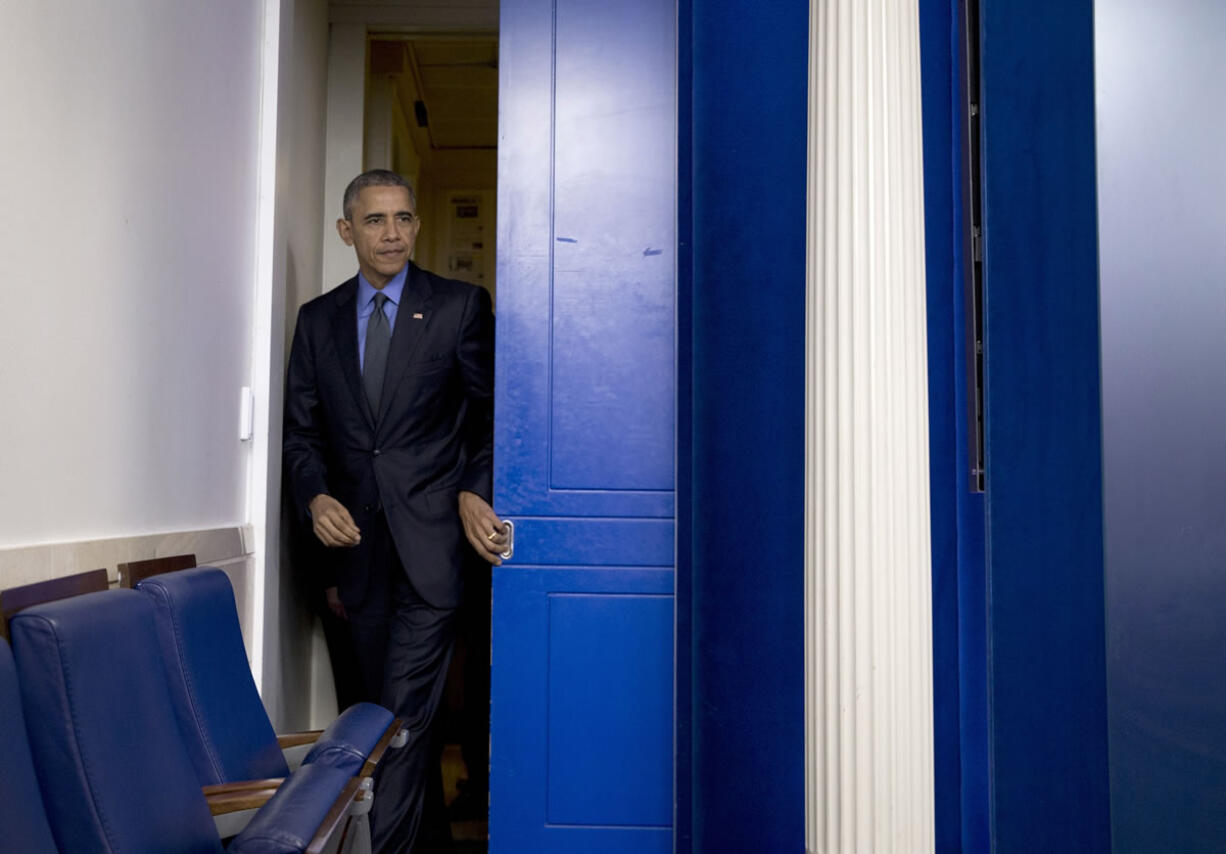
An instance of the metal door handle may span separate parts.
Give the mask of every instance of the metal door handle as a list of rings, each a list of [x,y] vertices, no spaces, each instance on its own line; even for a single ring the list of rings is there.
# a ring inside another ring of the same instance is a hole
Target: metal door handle
[[[506,550],[499,555],[503,560],[508,560],[512,558],[514,553],[514,523],[510,520],[504,520],[503,523],[507,531],[507,546]]]

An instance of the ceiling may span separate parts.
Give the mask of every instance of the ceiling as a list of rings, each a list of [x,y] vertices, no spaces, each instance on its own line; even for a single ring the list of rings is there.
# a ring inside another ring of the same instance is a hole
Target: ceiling
[[[497,143],[498,47],[496,38],[466,41],[440,41],[414,40],[407,42],[410,70],[415,77],[419,98],[425,104],[431,146],[436,149],[473,148],[495,148]],[[415,110],[411,107],[405,115],[416,118]]]
[[[494,32],[498,29],[499,0],[332,0],[329,4],[329,20],[333,23],[364,24],[373,31],[387,30],[475,31],[480,30]]]
[[[496,36],[431,36],[379,39],[371,42],[371,73],[391,75],[402,111],[417,142],[433,150],[492,149],[497,145],[498,44]]]

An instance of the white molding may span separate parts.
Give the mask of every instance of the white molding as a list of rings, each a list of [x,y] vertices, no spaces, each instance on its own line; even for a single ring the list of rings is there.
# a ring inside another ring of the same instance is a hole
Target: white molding
[[[256,571],[252,547],[243,525],[197,530],[176,531],[4,548],[0,549],[0,588],[9,588],[99,568],[106,568],[111,586],[118,585],[117,564],[124,562],[183,554],[195,554],[198,565],[219,567],[231,578],[241,627],[250,660],[255,646],[259,611],[250,594]]]
[[[932,852],[934,844],[931,613],[927,401],[918,12],[915,0],[811,0],[808,213],[806,452],[806,843],[807,851],[842,854],[879,851]]]
[[[279,490],[281,354],[283,350],[284,270],[279,260],[284,254],[284,239],[276,229],[279,85],[282,21],[280,0],[264,0],[257,171],[256,246],[252,293],[251,389],[253,397],[253,432],[248,455],[245,542],[251,546],[251,565],[247,593],[252,605],[248,646],[255,682],[262,692],[266,681],[266,637],[279,635],[280,613],[266,607],[268,587],[275,589],[279,574]]]
[[[118,582],[117,563],[188,553],[195,554],[200,565],[214,565],[246,557],[249,553],[244,543],[241,526],[233,526],[200,530],[164,532],[58,543],[0,548],[0,587],[8,588],[98,568],[106,568],[112,584]]]

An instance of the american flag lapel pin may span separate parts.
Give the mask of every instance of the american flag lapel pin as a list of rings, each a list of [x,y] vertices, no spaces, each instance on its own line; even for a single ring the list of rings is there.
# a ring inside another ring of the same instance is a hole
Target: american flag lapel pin
[[[424,314],[420,312],[416,312],[411,316],[416,320],[420,320],[424,318]]]

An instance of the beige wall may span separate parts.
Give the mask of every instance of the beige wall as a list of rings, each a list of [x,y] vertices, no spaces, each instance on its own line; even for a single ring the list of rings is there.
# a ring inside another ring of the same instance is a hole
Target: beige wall
[[[320,293],[319,286],[323,250],[319,238],[320,221],[330,221],[324,210],[324,124],[328,26],[325,0],[295,0],[292,55],[283,70],[282,89],[283,116],[279,148],[279,175],[285,176],[278,189],[282,223],[285,227],[287,260],[286,279],[286,322],[284,332],[284,351],[287,356],[297,307]]]
[[[455,191],[477,191],[483,194],[489,205],[484,286],[495,293],[494,257],[496,232],[493,206],[496,198],[497,153],[493,150],[433,150],[418,143],[410,126],[413,119],[403,113],[403,97],[371,97],[368,91],[366,118],[367,135],[387,129],[389,138],[387,146],[366,145],[367,156],[364,168],[394,168],[414,183],[423,223],[413,260],[421,266],[441,275],[447,275],[447,238],[448,196]],[[387,116],[373,115],[379,110],[387,112]],[[383,155],[383,160],[372,159],[372,155]]]
[[[285,285],[273,313],[277,323],[272,367],[270,420],[276,423],[275,453],[269,459],[268,549],[278,559],[266,561],[266,611],[263,697],[273,720],[279,730],[298,730],[324,724],[312,712],[312,696],[315,691],[313,621],[287,553],[286,524],[280,499],[279,437],[283,400],[284,370],[299,305],[318,295],[322,266],[321,224],[327,220],[324,210],[324,184],[326,85],[328,46],[327,4],[322,0],[283,0],[277,147],[277,221],[275,239],[279,269],[273,279]]]
[[[417,256],[422,265],[442,275],[448,275],[447,219],[450,214],[448,200],[451,193],[457,191],[480,191],[489,204],[487,236],[485,251],[485,279],[483,283],[494,295],[496,291],[494,258],[496,237],[494,204],[497,196],[496,168],[497,162],[496,150],[437,151],[421,166],[420,195],[424,218]]]

